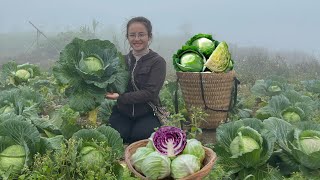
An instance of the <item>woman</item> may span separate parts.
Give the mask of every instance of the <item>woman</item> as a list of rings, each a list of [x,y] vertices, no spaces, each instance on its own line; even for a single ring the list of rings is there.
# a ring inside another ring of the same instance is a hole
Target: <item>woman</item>
[[[149,101],[155,105],[160,105],[159,92],[163,85],[166,74],[166,62],[160,55],[148,48],[152,38],[152,26],[150,21],[144,17],[135,17],[128,21],[126,28],[126,37],[132,49],[125,57],[128,65],[131,77],[128,84],[126,92],[122,94],[114,93],[106,93],[106,98],[114,100],[117,100],[117,106],[114,107],[109,120],[111,126],[119,132],[125,143],[130,143],[150,137],[155,128],[159,127],[161,125],[158,119],[154,114],[152,109],[148,103]]]

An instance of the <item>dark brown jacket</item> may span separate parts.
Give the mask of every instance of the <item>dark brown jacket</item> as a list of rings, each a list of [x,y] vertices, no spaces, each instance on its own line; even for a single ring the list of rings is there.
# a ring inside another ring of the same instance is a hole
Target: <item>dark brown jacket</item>
[[[159,106],[160,102],[159,93],[162,87],[165,80],[166,74],[166,63],[164,59],[158,54],[150,49],[150,52],[142,57],[137,62],[131,51],[125,56],[130,72],[130,77],[133,70],[134,77],[135,83],[139,89],[138,91],[134,91],[131,81],[131,76],[127,86],[127,91],[119,96],[117,103],[119,111],[131,117],[138,117],[146,114],[147,113],[152,113],[152,108],[146,103],[150,101],[154,104]]]

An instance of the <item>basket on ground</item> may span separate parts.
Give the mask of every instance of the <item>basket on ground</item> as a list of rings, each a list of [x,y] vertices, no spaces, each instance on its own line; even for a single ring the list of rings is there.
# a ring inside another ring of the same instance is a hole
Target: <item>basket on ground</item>
[[[205,155],[206,155],[202,165],[202,167],[200,170],[193,174],[184,178],[180,179],[181,180],[200,180],[204,177],[209,174],[215,162],[217,157],[215,152],[209,148],[205,147],[204,146],[205,151]],[[125,153],[125,160],[128,167],[130,171],[134,173],[138,178],[145,180],[147,180],[147,178],[142,174],[135,170],[130,161],[132,155],[136,152],[137,148],[146,146],[148,142],[148,139],[144,139],[146,140],[141,140],[131,144],[126,148]],[[169,178],[168,178],[166,179],[171,179]]]
[[[226,73],[200,72],[176,72],[182,93],[187,109],[190,113],[190,109],[192,106],[197,107],[201,107],[209,116],[200,125],[201,128],[210,129],[214,129],[219,126],[220,123],[225,121],[227,118],[231,103],[232,97],[232,91],[235,83],[235,71],[232,70]]]

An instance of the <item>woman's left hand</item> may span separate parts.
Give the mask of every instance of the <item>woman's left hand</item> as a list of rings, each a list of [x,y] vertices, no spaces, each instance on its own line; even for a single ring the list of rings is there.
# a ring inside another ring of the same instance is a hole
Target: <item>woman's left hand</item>
[[[116,100],[118,99],[119,95],[118,93],[111,93],[107,92],[105,96],[107,99]]]

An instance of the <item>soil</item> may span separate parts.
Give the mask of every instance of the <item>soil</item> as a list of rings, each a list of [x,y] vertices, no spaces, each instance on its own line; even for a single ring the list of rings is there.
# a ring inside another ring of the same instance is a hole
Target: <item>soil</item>
[[[200,135],[198,135],[197,139],[201,141],[203,145],[204,144],[214,144],[216,141],[216,130],[214,129],[202,129],[202,134]]]

